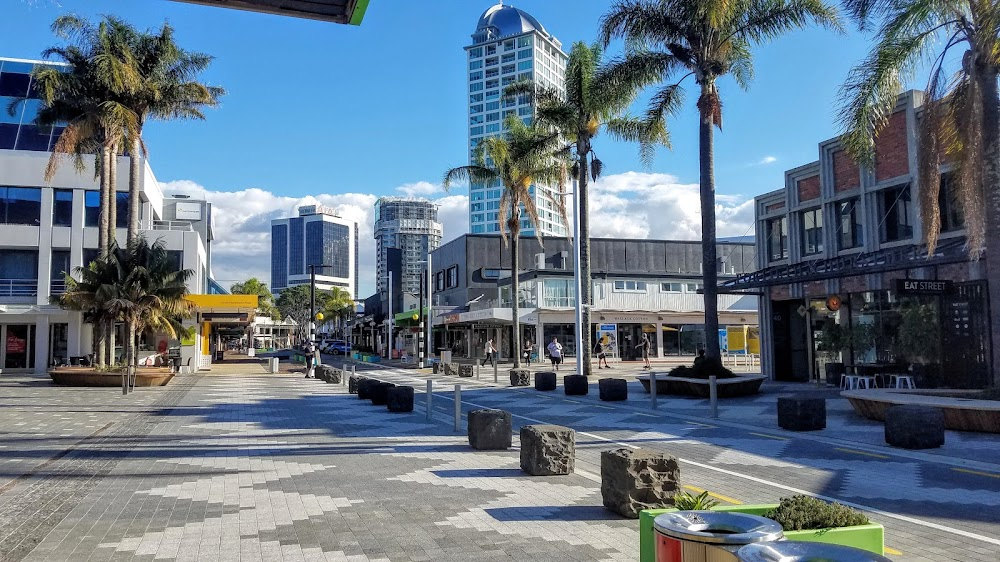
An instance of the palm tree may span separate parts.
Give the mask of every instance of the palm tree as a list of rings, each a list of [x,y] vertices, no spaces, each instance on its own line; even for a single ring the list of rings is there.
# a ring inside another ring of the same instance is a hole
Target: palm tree
[[[612,63],[605,71],[608,81],[625,85],[661,85],[650,101],[646,116],[648,120],[678,112],[683,102],[682,83],[691,76],[698,87],[700,181],[706,357],[720,359],[717,300],[717,265],[713,126],[722,128],[722,103],[717,79],[729,75],[744,90],[748,89],[753,73],[751,48],[814,22],[830,28],[841,29],[835,9],[820,0],[619,0],[601,20],[601,38],[605,47],[615,38],[625,39],[626,50],[625,57]]]
[[[258,310],[264,314],[274,319],[280,319],[280,314],[275,305],[273,295],[266,284],[253,277],[244,282],[232,284],[229,291],[233,294],[255,295],[258,296]]]
[[[509,241],[511,260],[511,293],[513,332],[513,368],[520,368],[519,296],[519,262],[518,255],[522,208],[531,224],[537,225],[540,218],[530,189],[533,184],[557,185],[563,186],[566,174],[565,163],[556,158],[560,144],[559,135],[528,126],[516,116],[510,116],[504,122],[505,131],[503,135],[484,138],[476,147],[474,154],[474,164],[450,169],[444,174],[443,187],[447,190],[458,181],[484,184],[497,181],[504,187],[499,206],[499,223],[501,236],[505,242]],[[565,215],[564,207],[560,205],[561,212]]]
[[[652,119],[641,120],[625,115],[625,111],[633,102],[640,89],[634,84],[609,80],[607,76],[600,73],[603,51],[600,46],[577,42],[573,46],[569,55],[565,76],[566,92],[565,99],[556,90],[525,81],[513,84],[504,91],[506,96],[529,95],[536,99],[536,124],[553,128],[574,145],[574,162],[572,174],[577,180],[580,225],[579,256],[581,267],[581,279],[582,327],[580,357],[585,375],[591,375],[591,326],[592,284],[591,279],[588,181],[599,177],[603,166],[593,149],[592,142],[602,127],[612,138],[640,143],[640,156],[646,164],[651,163],[655,144],[669,146],[669,140],[662,114],[655,115]]]
[[[905,82],[924,61],[932,62],[919,129],[917,180],[923,231],[929,254],[934,254],[941,228],[939,200],[942,162],[949,161],[954,167],[955,194],[963,216],[970,255],[975,259],[986,257],[987,278],[996,280],[1000,265],[1000,93],[997,86],[1000,69],[1000,3],[985,0],[930,1],[844,0],[845,8],[863,29],[877,28],[877,40],[868,57],[853,69],[842,91],[843,104],[841,119],[845,149],[863,165],[873,166],[875,139],[887,122]],[[990,282],[989,290],[991,323],[1000,325],[1000,283]],[[1000,330],[993,330],[993,365],[1000,365]],[[945,69],[946,61],[960,59],[961,65],[953,75]],[[962,57],[953,56],[957,48]]]

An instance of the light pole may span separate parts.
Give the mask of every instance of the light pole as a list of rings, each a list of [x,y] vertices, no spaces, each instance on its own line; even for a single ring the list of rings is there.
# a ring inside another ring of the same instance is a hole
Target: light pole
[[[315,268],[322,268],[331,267],[330,265],[324,264],[309,264],[308,266],[310,273],[310,300],[309,333],[309,341],[315,343],[315,330],[316,326],[315,322],[316,318],[315,305],[315,281],[316,283],[315,272]]]

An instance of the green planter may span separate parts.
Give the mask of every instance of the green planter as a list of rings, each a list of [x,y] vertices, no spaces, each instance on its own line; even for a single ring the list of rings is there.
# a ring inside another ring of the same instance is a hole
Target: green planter
[[[884,556],[884,527],[879,524],[873,523],[868,525],[816,530],[786,531],[784,535],[787,540],[804,541],[855,547]],[[678,511],[672,508],[641,511],[639,519],[640,529],[640,562],[655,562],[655,533],[653,527],[653,522],[656,516],[662,513]],[[736,512],[754,515],[761,515],[777,507],[777,504],[718,506],[711,509],[718,511]]]

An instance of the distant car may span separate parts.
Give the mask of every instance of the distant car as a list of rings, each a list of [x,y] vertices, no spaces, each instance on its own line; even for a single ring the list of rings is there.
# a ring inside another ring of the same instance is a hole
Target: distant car
[[[327,345],[326,349],[326,353],[333,354],[333,355],[348,354],[352,351],[349,343],[345,341],[339,340],[334,340]]]

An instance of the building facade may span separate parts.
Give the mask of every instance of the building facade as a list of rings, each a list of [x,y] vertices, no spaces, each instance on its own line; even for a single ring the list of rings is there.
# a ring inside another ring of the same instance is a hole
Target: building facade
[[[900,95],[886,127],[876,139],[874,169],[862,168],[850,158],[836,138],[818,144],[818,161],[786,171],[784,188],[756,198],[758,272],[721,284],[727,290],[762,291],[762,366],[765,373],[778,380],[806,380],[819,377],[838,385],[838,373],[852,370],[915,374],[917,386],[982,387],[997,383],[993,375],[991,337],[1000,327],[990,322],[990,309],[1000,303],[989,303],[985,260],[969,258],[961,209],[957,204],[949,165],[943,166],[941,194],[937,201],[941,214],[941,238],[935,253],[928,257],[919,210],[917,125],[922,115],[923,93],[914,90]],[[851,334],[849,345],[837,343],[834,333]]]
[[[623,360],[638,359],[635,348],[644,333],[650,337],[654,357],[693,355],[705,345],[703,296],[697,292],[701,287],[701,253],[700,242],[649,240],[593,239],[591,259],[594,295],[591,332],[612,332],[618,344],[617,353]],[[482,343],[493,337],[503,358],[510,356],[512,328],[510,285],[511,273],[509,249],[499,237],[487,235],[465,235],[444,245],[432,254],[433,280],[434,350],[449,349],[458,357],[482,356]],[[558,337],[568,356],[576,356],[574,315],[575,299],[571,241],[563,237],[545,237],[542,244],[534,237],[523,237],[520,246],[520,287],[521,341],[533,341],[538,351],[553,337]],[[757,324],[757,298],[745,295],[719,295],[720,327],[755,331]],[[753,243],[719,243],[720,279],[732,279],[755,268]]]
[[[520,9],[500,3],[489,8],[480,17],[470,45],[465,48],[467,55],[469,110],[469,162],[473,163],[475,149],[484,138],[501,134],[505,129],[503,121],[514,114],[529,124],[534,116],[534,102],[529,95],[506,99],[502,90],[517,81],[528,80],[565,94],[565,70],[567,59],[560,42],[533,17]],[[470,233],[499,233],[498,213],[502,187],[498,182],[486,185],[473,183],[470,187]],[[538,227],[540,235],[566,235],[562,211],[564,198],[556,189],[535,184],[531,189],[540,215]],[[534,226],[526,218],[522,223],[522,232],[530,237],[535,234]]]
[[[0,158],[0,343],[0,369],[45,372],[49,367],[88,357],[92,351],[92,331],[80,312],[64,310],[52,302],[66,290],[65,275],[98,257],[99,185],[93,175],[94,157],[83,158],[88,170],[79,174],[70,162],[64,162],[49,182],[43,176],[61,127],[42,128],[33,123],[41,104],[31,87],[31,70],[42,62],[2,58],[0,62]],[[211,205],[205,201],[165,198],[147,162],[140,160],[141,230],[150,242],[162,241],[180,268],[195,271],[187,287],[190,293],[208,293],[211,284],[210,259],[212,238]],[[130,158],[120,156],[116,192],[117,218],[115,233],[118,244],[125,245],[128,210],[128,173]],[[195,366],[201,364],[199,333],[181,350],[185,361],[190,358]],[[157,337],[142,341],[139,358],[159,352]],[[22,98],[14,117],[7,113],[9,103]],[[125,342],[123,327],[119,325],[117,342]]]
[[[401,290],[406,293],[417,295],[420,290],[421,277],[426,270],[426,260],[431,251],[439,247],[442,239],[443,228],[438,219],[438,209],[436,205],[425,200],[382,197],[375,203],[374,224],[374,235],[376,242],[377,259],[376,274],[376,287],[379,294],[387,292],[388,282],[388,254],[390,249],[397,249],[401,251]]]
[[[319,205],[299,206],[297,217],[271,220],[271,289],[277,295],[284,289],[297,285],[307,285],[311,282],[309,265],[325,265],[329,267],[316,268],[316,289],[328,290],[337,287],[348,291],[352,298],[357,298],[358,276],[358,226],[356,222],[342,217],[336,209]]]

